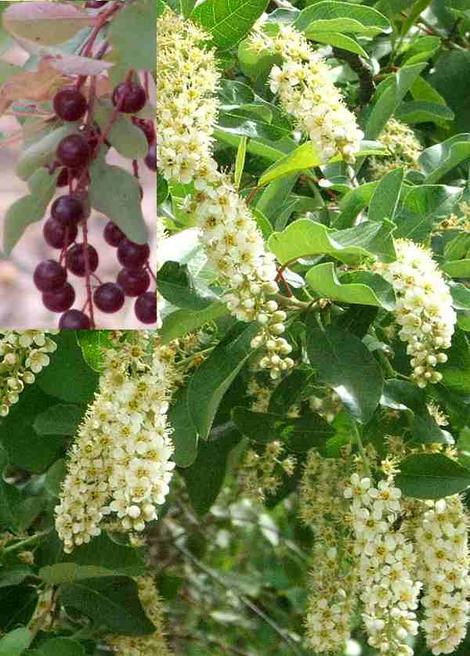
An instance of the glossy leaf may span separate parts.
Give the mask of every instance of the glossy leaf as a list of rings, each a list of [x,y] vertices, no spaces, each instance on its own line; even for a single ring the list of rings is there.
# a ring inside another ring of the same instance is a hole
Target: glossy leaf
[[[428,454],[423,453],[409,456],[400,463],[400,472],[396,478],[396,484],[407,496],[425,499],[437,499],[464,491],[470,486],[470,471],[463,467],[455,461],[440,453]]]
[[[327,262],[313,267],[306,273],[306,280],[308,284],[319,296],[344,303],[376,306],[392,311],[395,304],[395,299],[393,289],[380,275],[369,272],[357,272],[338,278],[337,272],[333,263]]]
[[[319,324],[315,318],[311,318],[307,325],[307,351],[310,363],[317,374],[319,380],[334,389],[351,415],[359,422],[366,423],[372,416],[379,402],[383,387],[383,378],[379,365],[363,343],[356,336],[343,330],[332,326],[324,327]]]

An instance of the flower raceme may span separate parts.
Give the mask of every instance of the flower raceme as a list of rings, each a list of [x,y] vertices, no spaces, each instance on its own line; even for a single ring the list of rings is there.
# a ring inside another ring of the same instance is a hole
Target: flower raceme
[[[395,242],[397,254],[397,260],[389,264],[377,263],[374,268],[392,284],[397,296],[397,305],[395,311],[395,318],[400,327],[399,336],[401,340],[407,342],[407,353],[411,356],[412,376],[418,386],[424,387],[429,383],[438,383],[443,375],[435,370],[437,364],[447,362],[447,356],[442,351],[450,347],[456,321],[456,314],[452,306],[452,298],[448,287],[429,251],[409,240],[400,239]]]
[[[346,162],[353,163],[364,135],[357,125],[356,119],[346,106],[340,92],[331,80],[329,68],[323,57],[312,48],[303,34],[291,26],[281,25],[276,36],[270,36],[260,30],[255,31],[251,38],[251,46],[255,51],[272,50],[282,58],[282,64],[273,66],[270,75],[271,90],[279,96],[279,100],[286,112],[294,117],[301,132],[307,134],[314,145],[320,152],[323,163],[336,155],[340,155]]]
[[[440,500],[427,502],[418,522],[415,535],[420,567],[420,577],[424,583],[424,593],[421,603],[424,608],[424,618],[422,623],[428,647],[434,655],[451,654],[465,637],[470,611],[470,579],[469,572],[470,560],[468,546],[468,530],[469,520],[460,497],[456,495]]]
[[[56,529],[64,544],[64,550],[69,553],[77,546],[88,542],[101,531],[100,524],[108,515],[115,514],[125,531],[143,531],[147,522],[156,519],[156,506],[163,504],[168,493],[174,465],[171,459],[173,450],[167,418],[170,390],[173,378],[171,353],[147,333],[134,333],[133,342],[117,342],[105,353],[105,369],[100,379],[98,392],[79,429],[77,439],[71,450],[67,473],[56,510]]]
[[[168,10],[160,17],[158,26],[159,42],[158,108],[157,117],[160,133],[158,152],[159,168],[169,181],[185,184],[193,183],[195,191],[192,208],[208,258],[229,290],[225,297],[229,310],[241,321],[258,321],[261,332],[253,339],[253,348],[265,347],[267,353],[260,363],[275,378],[294,364],[288,356],[292,348],[283,337],[285,314],[271,297],[278,291],[274,258],[266,252],[262,235],[246,202],[238,193],[229,176],[219,171],[212,152],[213,133],[217,112],[216,92],[219,80],[213,51],[203,46],[206,35],[198,28]]]
[[[171,653],[165,641],[164,630],[163,605],[152,578],[148,576],[142,576],[137,579],[138,592],[140,600],[146,614],[155,626],[155,632],[151,634],[142,636],[126,636],[122,635],[110,637],[107,642],[113,649],[113,653],[117,656],[171,656]]]
[[[370,478],[362,478],[355,472],[351,477],[350,484],[344,491],[345,497],[351,500],[351,513],[355,539],[354,550],[359,562],[359,580],[360,596],[363,606],[362,616],[369,637],[367,642],[381,653],[393,656],[412,656],[414,650],[406,644],[408,637],[417,634],[418,628],[416,613],[421,586],[420,582],[413,579],[416,566],[416,555],[412,544],[407,540],[403,528],[395,528],[394,524],[401,511],[401,491],[393,485],[393,477],[381,480],[375,488]]]
[[[40,373],[50,362],[50,355],[56,351],[57,347],[56,343],[48,336],[54,333],[37,330],[27,330],[22,332],[12,331],[0,332],[0,418],[8,415],[12,405],[18,402],[19,397],[25,386],[34,383],[36,375]]]

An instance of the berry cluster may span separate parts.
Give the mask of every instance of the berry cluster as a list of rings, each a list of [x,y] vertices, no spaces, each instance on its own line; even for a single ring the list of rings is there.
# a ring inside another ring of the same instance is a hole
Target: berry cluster
[[[79,133],[69,135],[62,139],[57,148],[54,168],[61,168],[58,178],[58,186],[68,186],[69,193],[58,197],[52,204],[51,215],[44,224],[43,235],[47,244],[61,252],[58,260],[50,259],[39,262],[34,273],[34,283],[42,295],[42,299],[46,308],[53,312],[63,313],[58,324],[61,329],[87,329],[94,326],[93,307],[105,313],[116,313],[124,306],[125,296],[135,298],[135,315],[142,323],[151,324],[156,322],[156,294],[150,290],[152,272],[149,263],[150,247],[146,244],[137,244],[129,240],[115,224],[109,221],[104,230],[105,241],[111,246],[117,248],[117,258],[122,268],[115,282],[102,282],[96,274],[100,259],[96,248],[88,242],[87,220],[89,215],[86,187],[89,181],[87,168],[103,141],[103,136],[97,127],[85,125]],[[88,111],[88,101],[78,88],[66,88],[58,92],[53,99],[53,107],[57,117],[66,122],[80,121]],[[147,103],[146,89],[137,82],[129,79],[115,87],[112,98],[116,111],[131,114],[138,113]],[[155,131],[153,122],[133,116],[134,123],[140,127],[146,136],[149,144],[148,165],[153,171],[156,167],[152,160],[152,147],[155,153]],[[68,278],[69,274],[86,279],[87,293],[87,303],[83,309],[72,309],[76,298],[75,290]],[[83,239],[79,240],[79,231],[83,233]]]

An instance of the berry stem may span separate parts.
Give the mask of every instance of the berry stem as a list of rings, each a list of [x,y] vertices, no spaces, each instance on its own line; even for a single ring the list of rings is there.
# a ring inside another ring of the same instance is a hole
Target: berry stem
[[[88,246],[88,230],[87,221],[85,221],[83,227],[83,247],[85,270],[85,279],[87,298],[87,304],[89,309],[90,321],[91,328],[95,330],[94,312],[92,291],[91,284],[91,272],[89,259]]]
[[[149,274],[156,284],[157,282],[157,278],[153,271],[148,262],[147,263],[145,267],[147,270]]]

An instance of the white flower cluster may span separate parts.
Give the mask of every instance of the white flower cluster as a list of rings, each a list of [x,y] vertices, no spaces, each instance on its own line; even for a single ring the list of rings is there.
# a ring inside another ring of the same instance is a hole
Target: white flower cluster
[[[312,48],[303,34],[290,25],[281,25],[278,34],[272,37],[258,31],[254,33],[251,39],[252,48],[258,51],[269,49],[280,55],[283,61],[281,66],[274,65],[270,74],[271,90],[277,95],[285,111],[294,117],[300,130],[307,135],[320,152],[323,163],[339,153],[348,164],[354,161],[364,135],[358,127],[354,114],[348,110],[340,92],[332,82],[329,68],[323,57]]]
[[[117,656],[171,656],[171,653],[166,642],[164,632],[164,628],[163,605],[152,577],[146,576],[142,576],[137,579],[139,598],[147,616],[155,626],[155,632],[151,634],[142,636],[129,636],[119,635],[110,637],[107,642],[113,649],[113,653]]]
[[[395,311],[395,318],[400,327],[399,336],[401,340],[407,342],[407,353],[411,356],[412,376],[418,386],[424,387],[429,383],[438,383],[443,375],[433,369],[439,364],[447,361],[447,355],[441,351],[450,347],[456,321],[456,314],[452,306],[452,297],[448,287],[436,263],[428,250],[409,240],[400,239],[395,242],[397,258],[393,263],[376,263],[373,268],[392,284],[397,296],[397,303]]]
[[[355,551],[359,561],[359,577],[360,595],[363,606],[362,616],[367,630],[369,644],[377,649],[380,654],[388,654],[392,656],[412,656],[414,650],[406,644],[408,637],[417,634],[418,628],[416,613],[421,584],[413,579],[413,575],[416,565],[416,556],[412,544],[406,540],[403,529],[393,527],[401,511],[400,499],[401,491],[393,485],[393,478],[382,479],[375,488],[368,477],[362,478],[356,473],[351,476],[351,482],[344,492],[345,497],[351,500],[351,511],[353,527],[355,535]]]
[[[195,188],[194,211],[201,238],[210,261],[215,268],[221,280],[230,290],[225,297],[229,310],[241,321],[257,321],[261,327],[259,335],[253,340],[253,348],[266,347],[267,354],[260,362],[263,368],[269,369],[274,379],[294,364],[287,356],[292,349],[283,337],[285,314],[270,297],[278,291],[274,257],[266,252],[262,235],[251,212],[227,175],[219,172],[212,153],[213,131],[217,110],[216,93],[219,79],[213,51],[203,47],[206,35],[193,25],[168,10],[159,19],[158,32],[159,40],[158,99],[157,121],[159,126],[158,164],[168,181],[186,184],[193,183]]]
[[[252,341],[252,348],[264,347],[268,353],[259,362],[261,368],[269,369],[272,379],[278,378],[282,372],[291,368],[294,364],[292,359],[287,357],[292,348],[282,336],[285,330],[286,313],[278,308],[278,302],[268,298],[279,290],[276,281],[276,268],[273,256],[265,250],[263,238],[248,207],[225,175],[216,172],[215,177],[217,183],[198,193],[195,212],[203,241],[210,260],[224,281],[232,289],[225,296],[229,309],[240,321],[257,321],[260,327],[258,335]]]
[[[214,50],[203,46],[209,38],[207,34],[190,21],[183,19],[167,8],[158,19],[157,26],[158,49],[159,53],[157,72],[157,121],[159,134],[157,155],[159,168],[168,180],[188,184],[194,181],[196,185],[204,185],[205,177],[211,177],[217,168],[212,156],[213,130],[217,114],[218,104],[216,94],[220,77],[216,67]]]
[[[147,522],[157,519],[156,506],[164,504],[175,464],[171,460],[173,449],[167,419],[169,393],[172,382],[172,368],[168,350],[160,346],[150,334],[134,332],[129,342],[119,342],[105,353],[105,371],[101,376],[98,390],[95,400],[88,410],[70,454],[67,473],[56,510],[56,529],[64,545],[65,552],[71,552],[75,546],[88,542],[101,531],[100,524],[105,517],[115,513],[126,531],[143,531]]]
[[[375,179],[379,179],[387,173],[399,167],[404,167],[407,169],[415,169],[419,168],[418,159],[423,149],[412,128],[406,124],[401,122],[394,118],[390,118],[379,137],[379,141],[383,144],[388,152],[388,156],[382,157],[372,157],[370,161],[371,171]]]
[[[8,416],[11,406],[18,402],[19,396],[26,385],[34,383],[36,375],[50,364],[50,355],[56,351],[58,345],[47,335],[54,334],[38,330],[26,330],[21,332],[13,331],[0,331],[0,417]]]
[[[315,538],[313,557],[313,567],[310,573],[310,588],[307,613],[305,622],[308,644],[315,653],[342,653],[351,635],[352,624],[357,602],[357,575],[356,558],[352,551],[351,533],[345,518],[350,508],[343,495],[344,484],[349,462],[347,453],[341,459],[323,458],[313,449],[309,452],[302,480],[300,513],[304,522],[312,528]]]
[[[469,617],[470,605],[469,601],[470,589],[468,537],[468,518],[460,496],[456,495],[441,500],[427,502],[427,509],[421,517],[415,536],[420,566],[420,577],[424,583],[424,594],[421,602],[424,609],[424,619],[421,623],[425,633],[428,647],[435,654],[451,654],[465,637]]]

